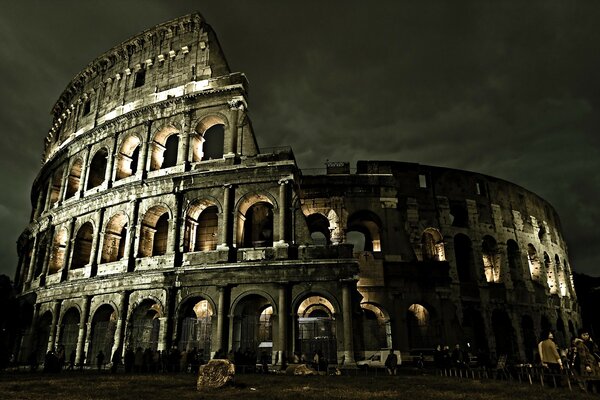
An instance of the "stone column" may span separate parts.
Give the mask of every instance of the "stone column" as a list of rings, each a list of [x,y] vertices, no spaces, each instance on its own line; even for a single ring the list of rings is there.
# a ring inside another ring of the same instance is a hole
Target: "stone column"
[[[75,218],[71,218],[68,228],[68,237],[65,246],[64,253],[64,257],[63,264],[61,268],[61,281],[65,281],[68,276],[68,271],[69,271],[72,258],[71,259],[70,255],[74,233],[75,222],[76,220]]]
[[[245,106],[242,100],[234,98],[228,101],[229,106],[231,111],[231,121],[228,132],[225,132],[223,153],[225,157],[234,157],[237,149],[237,143],[238,129],[240,125],[240,115],[243,119],[243,117]]]
[[[115,160],[117,156],[117,138],[113,138],[113,143],[112,150],[108,157],[106,170],[105,175],[106,187],[111,189],[113,182],[114,172],[114,168]]]
[[[278,239],[274,246],[287,246],[286,239],[287,231],[286,233],[287,211],[289,207],[288,202],[288,179],[283,179],[279,181],[279,202],[278,225]]]
[[[36,336],[37,338],[36,332],[39,315],[40,307],[41,306],[38,302],[34,305],[34,309],[32,318],[30,328],[28,332],[27,345],[26,347],[28,351],[23,355],[23,359],[22,361],[26,362],[28,357],[31,353],[36,352],[37,354],[36,348],[34,347]]]
[[[147,175],[147,169],[149,153],[149,148],[150,148],[149,144],[151,136],[152,121],[148,121],[145,123],[146,129],[146,133],[142,141],[140,151],[138,157],[138,168],[135,175],[139,175],[140,179],[144,179]]]
[[[278,330],[279,344],[278,359],[281,363],[281,367],[284,369],[287,363],[288,340],[288,329],[287,331],[288,320],[287,288],[286,284],[280,284],[278,292]]]
[[[130,272],[134,270],[135,266],[135,259],[137,255],[137,251],[136,244],[138,244],[137,237],[139,235],[138,226],[140,225],[138,222],[139,205],[139,201],[133,198],[130,202],[129,225],[127,235],[127,241],[124,250],[124,257],[126,257],[128,261],[128,271]]]
[[[115,330],[112,350],[110,355],[105,355],[108,357],[108,361],[112,361],[112,357],[118,350],[122,357],[124,352],[123,340],[125,332],[125,326],[127,319],[128,310],[128,306],[130,291],[123,291],[120,297],[119,306],[118,317]]]
[[[177,157],[177,165],[183,164],[185,169],[187,169],[189,164],[189,148],[190,136],[191,114],[188,112],[186,112],[183,119],[181,132],[179,134],[179,145]]]
[[[53,351],[56,343],[57,335],[57,327],[59,319],[60,307],[60,301],[54,300],[52,306],[52,322],[50,328],[50,333],[47,347],[47,351]]]
[[[225,352],[224,343],[225,334],[224,327],[225,329],[226,307],[226,293],[227,287],[220,286],[218,289],[219,296],[217,314],[217,328],[215,346],[212,347]],[[214,351],[211,355],[211,359],[214,355]]]
[[[178,191],[175,195],[175,205],[172,217],[169,226],[169,232],[167,250],[176,255],[180,253],[179,227],[179,223],[181,215],[181,206],[183,202],[181,198],[182,194]]]
[[[31,256],[29,261],[29,265],[25,267],[28,268],[26,278],[26,283],[30,284],[33,278],[34,271],[35,267],[36,252],[36,248],[38,241],[39,233],[33,237],[33,243],[31,249]]]
[[[343,319],[344,341],[344,365],[355,365],[353,344],[352,309],[352,305],[350,287],[350,282],[342,282],[342,297]]]
[[[225,184],[223,187],[223,209],[221,221],[220,225],[219,238],[219,244],[217,247],[218,250],[229,250],[229,245],[232,241],[231,240],[233,234],[230,230],[231,220],[231,200],[232,196],[233,188],[231,184]]]
[[[50,227],[48,231],[48,237],[49,239],[46,246],[44,256],[43,254],[44,259],[42,269],[40,276],[40,285],[45,284],[45,279],[47,275],[48,271],[49,263],[52,252],[54,235],[54,227]]]
[[[87,334],[90,332],[88,323],[90,306],[91,302],[91,296],[85,296],[84,299],[81,312],[80,319],[78,336],[76,352],[76,364],[79,365],[83,364],[85,361],[85,356],[84,352],[89,349],[89,343],[90,339]]]
[[[64,199],[66,191],[68,184],[68,180],[70,171],[68,162],[67,162],[63,165],[65,165],[63,173],[63,176],[61,180],[61,185],[59,193],[58,201],[62,203]]]
[[[88,172],[89,168],[88,165],[90,153],[90,146],[88,145],[85,150],[82,162],[81,173],[80,177],[79,188],[75,196],[77,198],[81,198],[86,189],[87,177]]]
[[[97,211],[97,216],[96,220],[97,224],[97,228],[94,233],[92,244],[92,251],[90,259],[91,269],[90,276],[96,276],[99,254],[98,256],[99,250],[99,245],[101,238],[101,232],[103,231],[104,217],[104,211],[106,211],[102,208]]]

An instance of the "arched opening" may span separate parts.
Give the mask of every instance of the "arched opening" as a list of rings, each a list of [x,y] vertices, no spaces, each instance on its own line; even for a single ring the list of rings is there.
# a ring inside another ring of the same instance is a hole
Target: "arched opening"
[[[223,157],[224,151],[224,135],[225,129],[224,122],[220,117],[214,116],[208,116],[201,121],[196,127],[196,133],[191,137],[192,158],[192,162],[196,162],[213,159],[219,159]]]
[[[176,165],[177,161],[177,155],[179,143],[179,139],[178,130],[171,126],[164,128],[157,132],[151,145],[150,171],[154,171],[165,168],[168,168]]]
[[[521,326],[523,339],[523,343],[525,352],[526,359],[529,363],[533,363],[535,361],[534,356],[534,351],[537,347],[537,343],[534,326],[534,323],[531,317],[527,315],[523,315],[521,321]]]
[[[184,246],[184,252],[211,251],[216,250],[218,242],[218,207],[207,202],[195,202],[189,209],[185,223]]]
[[[94,230],[91,222],[87,222],[78,229],[73,248],[73,254],[70,269],[76,269],[84,267],[90,262]]]
[[[67,186],[65,195],[65,199],[73,198],[78,191],[80,187],[81,176],[83,163],[82,159],[78,158],[73,164],[70,169],[67,181]]]
[[[143,257],[158,256],[166,254],[167,250],[169,221],[169,213],[165,206],[154,206],[147,211],[142,220],[139,246],[138,253],[138,257]]]
[[[501,258],[497,245],[496,240],[492,237],[488,235],[483,237],[482,246],[482,258],[486,280],[488,282],[500,282],[501,278],[500,274]]]
[[[47,230],[39,236],[38,241],[36,256],[34,272],[34,275],[37,279],[42,273],[45,259],[48,248],[49,238],[49,234]]]
[[[52,314],[50,311],[46,311],[38,321],[35,333],[35,352],[37,361],[40,362],[43,360],[48,349],[48,347],[52,322]]]
[[[112,349],[114,342],[114,336],[116,328],[117,316],[117,312],[110,305],[104,304],[98,308],[93,317],[91,325],[91,331],[90,335],[91,339],[86,359],[87,364],[93,364],[97,359],[98,354],[101,352],[104,359],[104,363],[110,362],[112,355]]]
[[[149,349],[152,351],[156,351],[158,347],[160,324],[160,319],[163,315],[163,313],[161,305],[152,300],[147,299],[141,302],[133,311],[131,315],[127,342],[132,350],[136,350],[139,348],[143,350]]]
[[[297,311],[297,338],[296,347],[309,361],[315,352],[320,353],[322,359],[324,363],[329,362],[335,363],[337,359],[336,324],[334,316],[335,311],[331,302],[322,296],[312,295],[303,300],[299,305]]]
[[[407,311],[406,318],[408,338],[409,348],[433,348],[439,341],[439,336],[438,327],[433,321],[431,310],[420,304],[412,304]]]
[[[76,307],[71,307],[64,315],[61,322],[59,344],[63,347],[66,360],[69,360],[72,352],[76,352],[78,339],[80,316],[79,312]]]
[[[552,324],[546,315],[542,315],[540,319],[540,327],[542,335],[543,335],[548,332],[553,330]]]
[[[50,259],[48,268],[49,274],[53,274],[59,271],[63,268],[65,257],[65,253],[68,237],[68,233],[66,228],[63,228],[58,231],[55,234],[52,247],[52,251]]]
[[[392,348],[391,326],[389,316],[379,306],[369,303],[361,303],[362,317],[362,335],[363,349],[365,352],[378,351],[387,348]]]
[[[123,213],[119,213],[112,216],[106,225],[105,230],[101,258],[101,263],[107,263],[121,260],[124,256],[127,233],[127,216]]]
[[[454,238],[455,257],[458,276],[461,283],[469,283],[477,281],[474,269],[474,260],[471,240],[465,234],[457,234]]]
[[[183,351],[188,351],[196,349],[202,359],[208,358],[211,352],[212,322],[214,311],[208,301],[200,297],[196,297],[186,301],[181,307],[179,317],[180,322],[179,325],[180,329],[179,336],[179,349]]]
[[[31,355],[34,354],[37,361],[37,353],[34,353],[36,348],[36,332],[31,330],[31,325],[34,313],[34,306],[30,303],[25,303],[18,309],[18,323],[17,325],[18,329],[16,341],[22,344],[18,350],[17,360],[22,363],[26,363]]]
[[[541,267],[537,252],[535,248],[532,244],[528,244],[528,264],[531,276],[533,280],[539,281],[541,274]]]
[[[544,259],[544,265],[546,270],[546,274],[547,284],[549,288],[551,294],[554,294],[558,292],[557,287],[555,267],[549,255],[545,251],[543,255]]]
[[[108,152],[105,148],[101,148],[95,153],[89,166],[87,189],[88,190],[99,186],[105,181],[107,164]]]
[[[140,145],[140,141],[139,137],[133,135],[128,137],[122,144],[117,159],[116,181],[134,175],[137,171],[139,159]]]
[[[514,331],[512,323],[507,313],[502,310],[494,310],[492,313],[492,329],[494,333],[496,345],[496,356],[506,355],[510,357],[514,355],[517,349]]]
[[[470,344],[472,349],[479,351],[488,352],[488,344],[484,321],[479,311],[473,308],[469,307],[463,309],[463,321],[462,325],[465,344]]]
[[[273,308],[269,301],[262,296],[253,294],[247,296],[236,305],[234,312],[234,323],[232,348],[251,354],[258,355],[264,351],[270,354],[266,355],[271,356],[273,338],[272,325]]]
[[[242,238],[243,247],[269,247],[273,245],[273,205],[265,201],[260,201],[253,204],[247,209],[243,221],[243,240]]]
[[[510,271],[511,279],[514,282],[522,281],[522,273],[521,254],[517,242],[511,239],[507,241],[507,250],[508,266]]]
[[[573,323],[570,319],[568,322],[568,329],[570,336],[571,340],[576,337],[576,331]]]
[[[362,233],[365,236],[364,251],[368,251],[377,252],[381,251],[381,247],[380,228],[381,224],[379,219],[373,212],[362,210],[364,211],[359,211],[353,214],[348,218],[347,229],[347,233],[354,231]],[[356,248],[354,251],[357,252]]]
[[[203,160],[219,159],[223,157],[224,143],[224,125],[218,124],[219,125],[214,125],[204,132],[203,136],[204,142],[202,147],[203,151]]]
[[[59,199],[62,186],[62,182],[64,169],[64,166],[61,166],[54,174],[51,182],[50,197],[50,206],[54,205]]]
[[[346,243],[353,245],[353,253],[359,253],[365,251],[367,239],[365,234],[361,232],[357,231],[351,231],[346,233]]]
[[[556,324],[555,341],[558,347],[563,349],[567,347],[567,341],[564,322],[563,322],[562,318],[558,317]]]
[[[428,228],[424,230],[421,239],[421,249],[422,257],[423,261],[445,261],[445,251],[444,247],[443,238],[441,234],[437,229],[433,228]]]
[[[463,202],[450,202],[450,214],[452,222],[451,221],[452,226],[459,227],[468,227],[468,212],[466,207]]]
[[[330,227],[329,220],[323,215],[319,213],[310,214],[306,219],[309,231],[314,245],[321,246],[327,245],[331,242],[330,231]]]

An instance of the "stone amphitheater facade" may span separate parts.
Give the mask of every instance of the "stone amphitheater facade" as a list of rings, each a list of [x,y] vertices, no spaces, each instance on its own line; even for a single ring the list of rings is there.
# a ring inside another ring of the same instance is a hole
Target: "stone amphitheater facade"
[[[137,346],[159,351],[201,349],[205,354],[231,350],[271,351],[274,364],[295,353],[310,354],[319,348],[330,361],[349,365],[373,351],[389,347],[402,350],[457,344],[530,361],[541,330],[554,329],[560,345],[581,325],[567,253],[557,214],[545,200],[517,185],[477,173],[401,162],[363,161],[352,170],[348,163],[331,163],[319,174],[298,169],[291,148],[259,149],[247,111],[247,80],[243,73],[231,73],[214,32],[200,14],[191,14],[162,24],[141,33],[101,55],[74,77],[53,108],[54,121],[45,141],[43,165],[32,187],[32,219],[18,240],[19,263],[15,279],[21,310],[20,338],[15,349],[21,362],[62,345],[66,353],[76,352],[77,362],[93,363],[100,349],[108,356]]]

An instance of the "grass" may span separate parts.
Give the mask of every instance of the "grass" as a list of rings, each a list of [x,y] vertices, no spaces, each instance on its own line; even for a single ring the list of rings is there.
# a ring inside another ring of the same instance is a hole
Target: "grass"
[[[297,377],[293,376],[238,374],[234,386],[218,390],[198,392],[196,388],[196,377],[187,374],[128,375],[86,371],[56,374],[13,372],[0,372],[0,399],[5,400],[143,400],[230,399],[234,398],[253,399],[292,399],[296,400],[325,399],[396,399],[427,400],[480,399],[557,400],[598,399],[597,395],[586,394],[574,387],[572,393],[567,389],[553,389],[512,382],[488,380],[476,380],[442,377],[432,375],[368,376],[331,376]]]

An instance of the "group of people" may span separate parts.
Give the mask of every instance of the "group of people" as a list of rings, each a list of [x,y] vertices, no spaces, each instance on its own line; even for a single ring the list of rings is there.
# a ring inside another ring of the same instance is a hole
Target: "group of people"
[[[593,390],[595,385],[596,391],[600,391],[600,351],[598,347],[591,337],[588,329],[580,329],[578,333],[578,337],[572,339],[570,347],[561,353],[555,343],[553,333],[550,331],[545,333],[544,338],[538,344],[538,352],[542,366],[547,369],[550,374],[560,375],[566,369],[580,378],[580,382],[587,385],[587,390]],[[560,384],[560,379],[556,381],[558,387]]]

